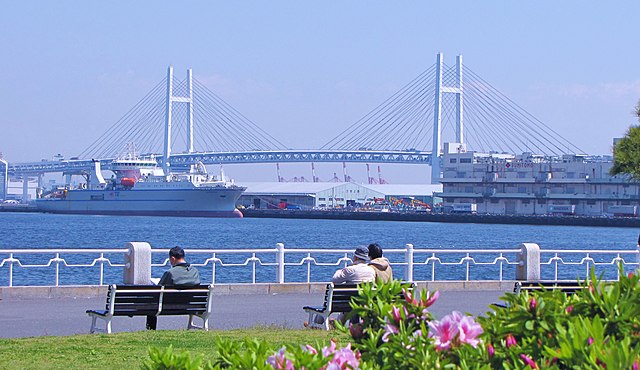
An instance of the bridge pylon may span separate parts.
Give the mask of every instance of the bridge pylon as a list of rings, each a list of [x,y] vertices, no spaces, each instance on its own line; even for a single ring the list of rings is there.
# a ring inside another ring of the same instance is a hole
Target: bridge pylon
[[[163,170],[165,175],[170,174],[171,140],[172,121],[173,109],[173,103],[187,103],[187,149],[188,153],[193,153],[194,150],[193,145],[193,86],[192,69],[187,70],[187,96],[183,97],[173,96],[173,67],[169,65],[167,75],[167,86],[166,105],[165,128],[164,149],[163,158]]]
[[[431,182],[434,184],[438,183],[441,176],[442,124],[442,99],[443,93],[449,93],[456,94],[456,141],[461,144],[464,143],[464,132],[463,109],[464,104],[463,91],[463,72],[462,55],[458,55],[456,59],[456,74],[457,86],[443,86],[443,53],[437,53],[436,69],[435,92],[434,119],[432,157],[432,177]]]

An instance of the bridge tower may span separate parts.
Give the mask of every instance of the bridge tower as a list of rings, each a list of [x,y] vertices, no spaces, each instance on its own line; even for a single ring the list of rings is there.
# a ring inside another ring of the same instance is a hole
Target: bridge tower
[[[163,164],[163,170],[165,175],[170,174],[171,141],[172,119],[173,103],[187,103],[187,149],[188,153],[192,153],[194,151],[193,144],[193,96],[192,73],[192,69],[187,69],[187,97],[181,97],[173,96],[173,67],[169,65],[167,76],[166,116],[165,127],[165,134]]]
[[[456,142],[464,144],[463,97],[463,72],[462,55],[458,55],[456,59],[456,74],[457,86],[443,86],[443,53],[437,53],[436,70],[435,93],[434,120],[433,137],[432,160],[432,178],[431,182],[434,184],[438,183],[441,176],[442,122],[442,97],[443,93],[449,93],[456,94]]]

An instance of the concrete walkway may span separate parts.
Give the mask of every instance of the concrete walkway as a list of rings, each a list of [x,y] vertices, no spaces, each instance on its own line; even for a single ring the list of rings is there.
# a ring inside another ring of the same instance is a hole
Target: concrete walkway
[[[63,336],[88,333],[92,321],[85,312],[88,309],[102,309],[105,305],[105,296],[90,298],[8,298],[0,299],[0,337],[7,338],[42,336]],[[271,294],[240,294],[220,295],[215,297],[213,317],[210,323],[212,329],[230,329],[252,327],[260,325],[293,328],[302,328],[307,316],[301,308],[306,305],[320,305],[323,300],[323,294],[315,293],[273,293]],[[456,310],[479,316],[490,310],[489,304],[500,302],[499,297],[503,295],[503,291],[493,290],[446,290],[440,292],[440,298],[430,311],[438,318]],[[114,332],[145,330],[145,317],[115,317],[112,324]],[[161,316],[158,320],[158,330],[186,329],[187,316]]]

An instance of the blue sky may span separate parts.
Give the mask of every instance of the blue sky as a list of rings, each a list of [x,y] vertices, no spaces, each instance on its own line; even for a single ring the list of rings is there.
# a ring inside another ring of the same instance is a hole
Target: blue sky
[[[318,148],[435,62],[435,54],[443,51],[447,64],[454,64],[456,54],[463,54],[466,65],[563,136],[590,154],[608,154],[614,137],[621,136],[635,120],[631,113],[640,96],[640,62],[638,45],[640,2],[528,1],[479,1],[443,2],[410,1],[392,2],[370,1],[315,2],[285,1],[156,1],[152,2],[4,1],[0,18],[0,150],[6,160],[19,162],[37,160],[61,153],[68,157],[79,153],[116,121],[165,76],[167,65],[172,64],[180,77],[189,66],[200,81],[286,145],[296,148]],[[231,166],[224,171],[248,180],[269,180],[275,178],[273,164],[249,171]],[[383,166],[383,171],[398,182],[420,182],[429,178],[426,171],[416,179],[406,176],[406,166]],[[309,165],[283,166],[285,177],[310,176]],[[318,165],[321,177],[327,178],[342,170],[336,165]]]

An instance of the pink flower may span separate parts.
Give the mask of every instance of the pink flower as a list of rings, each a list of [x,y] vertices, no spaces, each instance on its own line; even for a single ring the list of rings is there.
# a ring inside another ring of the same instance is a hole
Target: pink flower
[[[284,370],[294,370],[294,366],[292,362],[286,358],[284,354],[285,350],[285,346],[278,351],[278,352],[271,356],[266,360],[266,364],[271,365],[273,369]]]
[[[525,364],[529,366],[533,369],[537,369],[537,365],[536,364],[530,357],[523,353],[524,354],[520,354],[520,358],[525,362]]]
[[[595,340],[591,337],[589,337],[588,340],[588,345],[592,345],[594,341]]]
[[[408,290],[407,291],[404,287],[402,290],[402,291],[405,298],[406,302],[412,305],[417,305],[418,302],[417,301],[413,299],[413,296],[412,291]]]
[[[451,347],[453,341],[458,333],[458,328],[457,321],[452,313],[451,315],[446,315],[442,320],[429,322],[429,326],[431,330],[429,335],[435,339],[436,350],[443,350],[447,349]]]
[[[315,355],[319,354],[318,353],[318,351],[312,346],[308,344],[305,347],[305,351],[309,352]]]
[[[330,347],[324,347],[322,350],[322,354],[324,357],[328,357],[334,353],[336,348],[336,343],[333,341],[331,341],[331,343]]]
[[[640,366],[638,362],[638,360],[635,360],[632,366],[632,370],[639,370]]]
[[[532,296],[529,302],[530,310],[534,312],[537,306],[537,302],[535,298],[533,297]]]
[[[426,294],[426,298],[420,302],[421,306],[426,308],[431,306],[432,305],[438,300],[439,296],[439,291],[437,291],[432,294],[428,291]]]
[[[359,369],[359,361],[357,355],[351,348],[351,342],[345,347],[340,349],[335,352],[334,356],[328,364],[329,365],[337,365],[336,369],[349,369],[347,368],[355,369]],[[328,365],[327,369],[331,368]]]
[[[487,350],[489,357],[490,358],[491,358],[495,355],[495,351],[494,347],[490,344],[487,345]]]
[[[508,334],[506,338],[506,347],[509,348],[517,345],[517,342],[515,338],[512,334]]]
[[[572,312],[573,308],[573,306],[571,305],[567,307],[566,308],[565,310],[567,314],[570,314]]]
[[[385,327],[385,332],[382,337],[382,341],[384,342],[388,342],[389,338],[390,335],[399,333],[399,329],[395,326],[387,323]]]
[[[392,305],[392,315],[396,323],[398,323],[400,322],[402,318],[401,319],[400,309],[394,305],[393,307]]]
[[[469,344],[475,348],[476,348],[479,342],[477,336],[481,334],[483,330],[481,325],[475,322],[474,318],[470,316],[465,316],[460,319],[458,326],[459,328],[459,334],[460,342]]]
[[[352,337],[353,338],[357,340],[361,339],[363,336],[363,325],[360,323],[356,323],[354,324],[350,324],[349,329],[350,333]]]

